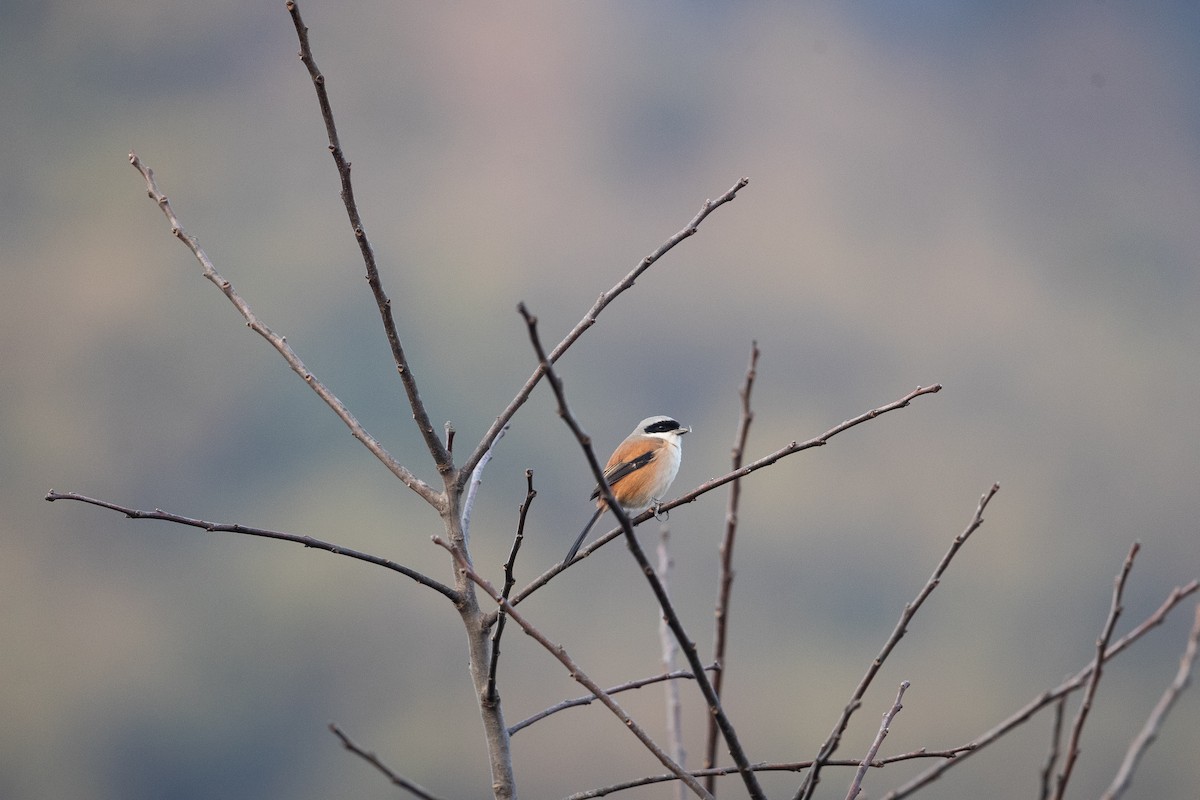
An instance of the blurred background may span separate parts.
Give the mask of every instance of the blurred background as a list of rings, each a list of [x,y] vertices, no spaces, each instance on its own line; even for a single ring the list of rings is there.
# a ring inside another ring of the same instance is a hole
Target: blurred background
[[[575,410],[604,455],[644,416],[667,413],[694,427],[672,496],[727,471],[751,341],[761,346],[750,459],[938,381],[945,389],[756,474],[744,487],[727,680],[728,708],[753,761],[810,759],[886,636],[993,482],[1003,489],[867,695],[838,755],[861,755],[902,679],[913,682],[882,755],[964,744],[1090,660],[1122,558],[1140,540],[1118,636],[1200,572],[1196,514],[1200,377],[1200,11],[1194,3],[518,4],[309,3],[301,5],[354,171],[356,193],[421,391],[436,424],[452,419],[460,454],[470,449],[535,366],[516,303],[526,301],[556,342],[604,290],[743,175],[751,184],[620,297],[559,364]],[[42,500],[52,486],[133,506],[303,533],[369,551],[451,581],[435,515],[382,468],[201,275],[126,161],[135,149],[225,277],[389,449],[428,481],[437,479],[410,418],[345,217],[317,106],[283,2],[7,2],[0,6],[0,339],[5,377],[0,384],[0,797],[124,798],[381,797],[391,788],[326,731],[330,720],[401,773],[446,797],[487,797],[489,779],[458,616],[440,596],[388,571],[293,545],[129,519],[95,507]],[[516,418],[487,472],[472,526],[475,561],[498,581],[530,468],[538,491],[517,570],[521,586],[557,561],[589,514],[590,474],[543,386]],[[625,548],[610,544],[531,598],[524,610],[604,685],[659,672],[656,609]],[[597,707],[568,711],[515,735],[518,786],[527,797],[550,797],[662,770],[610,714]],[[1085,736],[1071,794],[1097,796],[1179,663],[1195,600],[1107,668]],[[701,653],[708,654],[725,492],[671,512],[672,590]],[[1051,736],[1046,713],[933,784],[921,797],[1032,796]],[[1185,694],[1137,773],[1130,797],[1196,798],[1200,692]],[[500,672],[511,723],[579,691],[557,663],[510,629]],[[621,700],[653,733],[663,730],[661,690],[650,687]],[[699,764],[705,718],[693,685],[683,686],[691,765]],[[930,765],[914,761],[869,773],[865,792],[875,798]],[[851,774],[830,768],[817,796],[842,797]],[[768,776],[771,796],[788,796],[799,778]]]

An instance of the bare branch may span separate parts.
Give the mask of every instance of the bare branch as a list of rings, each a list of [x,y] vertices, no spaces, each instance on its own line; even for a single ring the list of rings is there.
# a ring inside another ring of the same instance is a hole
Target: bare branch
[[[695,644],[687,635],[662,584],[636,538],[630,519],[613,495],[591,445],[591,441],[569,409],[561,380],[555,372],[541,343],[537,328],[537,319],[521,303],[518,308],[526,322],[531,342],[557,400],[559,414],[575,436],[596,479],[604,500],[617,518],[625,535],[626,544],[651,588],[663,613],[663,618],[671,629],[680,645],[722,734],[752,800],[766,800],[753,772],[735,731],[703,670]]]
[[[601,295],[580,321],[550,352],[547,359],[550,364],[555,363],[587,329],[596,323],[598,315],[618,296],[634,285],[636,279],[665,254],[678,244],[696,233],[699,226],[715,209],[735,199],[739,191],[748,184],[749,178],[743,178],[716,200],[706,200],[701,209],[684,228],[669,238],[639,262],[637,266],[620,281]],[[540,363],[509,404],[499,415],[485,434],[473,453],[464,463],[462,468],[463,474],[469,472],[490,446],[501,430],[524,404],[546,372]]]
[[[570,795],[567,800],[583,800],[587,798],[596,798],[639,787],[677,780],[676,776],[669,774],[653,775]],[[889,757],[872,762],[869,766],[879,768],[890,764],[917,759],[953,759],[970,750],[972,745],[964,745],[952,749],[939,751],[930,751],[924,748],[907,753]],[[800,762],[763,762],[752,764],[750,768],[757,772],[798,772],[810,768],[812,761]],[[735,765],[697,770],[690,774],[696,777],[719,777],[737,774],[738,769]],[[825,766],[859,767],[862,762],[846,759],[832,759]]]
[[[725,533],[719,547],[718,594],[715,609],[714,660],[718,668],[713,677],[714,692],[720,697],[723,689],[728,612],[734,575],[733,564],[733,553],[738,521],[741,483],[740,479],[731,480],[727,504]],[[743,385],[739,392],[741,400],[741,414],[731,454],[731,468],[735,471],[741,468],[750,426],[754,417],[750,401],[760,351],[756,342],[752,342],[750,359]],[[715,766],[718,734],[715,718],[710,717],[708,721],[703,766],[708,767]],[[706,789],[715,791],[715,775],[706,778]]]
[[[664,687],[667,740],[672,756],[681,766],[686,764],[686,752],[683,741],[682,716],[679,687],[675,681],[669,681]],[[658,622],[662,665],[667,673],[674,672],[678,648],[671,631],[664,618],[660,614]],[[669,548],[669,529],[663,524],[660,534],[657,550],[657,575],[666,590],[669,585],[670,572],[673,565]],[[684,795],[682,784],[676,784],[677,794],[681,800]],[[708,791],[713,792],[714,788],[706,785]]]
[[[1104,654],[1111,639],[1116,622],[1122,610],[1121,601],[1125,584],[1135,558],[1140,549],[1140,543],[1134,541],[1120,571],[1114,581],[1114,586],[1108,615],[1096,643],[1096,654],[1095,666],[1088,679],[1078,711],[1069,737],[1064,764],[1057,778],[1054,800],[1062,800],[1079,753],[1081,736],[1093,702],[1103,670]]]
[[[524,537],[524,530],[529,509],[537,493],[533,486],[533,471],[528,469],[525,472],[527,483],[527,494],[518,511],[519,515],[517,528],[509,555],[504,565],[505,580],[502,595],[506,600],[515,584],[514,570],[516,558]],[[493,703],[497,701],[496,684],[497,669],[500,652],[500,643],[505,625],[505,615],[501,612],[492,635],[492,647],[486,694],[488,701]],[[480,467],[486,462],[481,460]]]
[[[438,592],[457,605],[461,599],[455,590],[417,571],[387,559],[354,550],[307,536],[229,523],[211,522],[155,509],[151,511],[138,510],[106,501],[72,493],[62,493],[52,490],[45,497],[46,501],[71,500],[106,508],[124,514],[127,518],[160,520],[202,529],[208,532],[228,532],[292,542],[310,548],[348,557],[390,569]]]
[[[394,785],[406,790],[422,800],[440,800],[437,796],[419,785],[399,775],[383,764],[375,754],[361,749],[334,723],[330,723],[329,728],[341,742],[346,749],[363,759],[386,777]]]
[[[888,735],[890,727],[892,721],[902,708],[902,699],[905,692],[910,685],[908,681],[901,682],[894,704],[888,711],[884,713],[880,727],[862,762],[857,770],[846,795],[846,800],[855,800],[861,791],[861,784],[867,771],[873,763],[884,738]]]
[[[991,744],[1030,718],[1039,710],[1078,689],[1088,680],[1096,664],[1094,659],[1090,664],[1052,690],[1043,693],[1001,722],[975,739],[956,761],[939,764],[925,771],[897,789],[888,793],[882,800],[899,800],[912,794],[941,776],[947,769]],[[1102,660],[1107,662],[1138,640],[1150,630],[1162,623],[1170,611],[1185,599],[1200,590],[1200,580],[1193,580],[1188,583],[1174,588],[1160,607],[1135,628],[1109,646]]]
[[[584,696],[562,701],[539,712],[515,724],[508,729],[510,735],[554,714],[567,709],[591,704],[597,698],[590,694]],[[694,675],[688,670],[677,670],[670,672],[646,678],[638,679],[623,683],[605,690],[609,695],[613,695],[663,681],[670,681],[678,679],[694,679]],[[713,671],[714,665],[705,666],[706,671]]]
[[[983,514],[989,502],[999,490],[999,484],[994,485],[982,495],[974,515],[963,532],[956,537],[929,579],[911,603],[906,605],[897,624],[880,652],[873,661],[846,705],[832,731],[820,749],[812,770],[806,776],[795,796],[806,800],[811,796],[819,780],[819,773],[822,766],[835,751],[854,711],[858,708],[867,689],[891,652],[907,631],[907,626],[923,603],[938,585],[951,560],[973,532],[983,524]]]
[[[674,762],[632,718],[597,684],[570,657],[565,648],[552,642],[516,610],[491,583],[477,573],[465,559],[461,551],[435,535],[433,542],[447,550],[455,560],[460,571],[493,599],[514,622],[565,666],[573,679],[583,685],[620,720],[664,766],[686,783],[700,797],[712,800],[712,796],[680,766]]]
[[[1100,800],[1116,800],[1127,790],[1140,759],[1157,737],[1167,715],[1182,692],[1188,687],[1200,645],[1200,604],[1196,606],[1195,618],[1176,676],[1160,698],[1143,727],[1129,747],[1113,781]]]
[[[405,354],[393,317],[391,301],[383,289],[374,255],[356,204],[351,179],[351,164],[344,156],[340,143],[326,86],[325,78],[316,65],[309,42],[308,29],[302,21],[297,3],[289,1],[286,5],[294,23],[300,46],[300,58],[310,74],[317,96],[328,137],[330,152],[334,160],[341,183],[341,196],[365,265],[367,280],[376,301],[395,364],[401,378],[410,408],[440,475],[447,475],[453,468],[449,452],[438,436],[420,397],[413,372]]]
[[[1047,758],[1040,775],[1040,789],[1039,800],[1048,800],[1052,790],[1054,776],[1058,758],[1061,741],[1062,726],[1064,721],[1066,696],[1064,695],[1058,699],[1054,706],[1054,717],[1052,725],[1051,742]]]
[[[789,455],[826,444],[832,437],[850,428],[888,412],[907,407],[912,400],[919,396],[939,392],[942,388],[939,383],[926,387],[919,387],[899,400],[871,410],[854,418],[845,421],[818,436],[803,442],[794,442],[745,466],[708,481],[672,501],[662,503],[660,510],[668,511],[678,506],[694,501],[706,493],[772,464]],[[519,604],[570,565],[557,564],[516,593],[512,601],[515,606]],[[622,535],[623,529],[618,527],[597,538],[589,545],[581,549],[572,564],[581,560],[608,542]],[[631,518],[631,523],[635,526],[655,516],[651,508]]]
[[[148,194],[158,205],[170,223],[172,234],[187,246],[202,267],[204,277],[220,289],[244,318],[248,327],[268,341],[296,372],[348,427],[354,437],[358,440],[399,479],[441,513],[446,503],[444,495],[420,479],[393,457],[378,440],[368,433],[348,409],[305,365],[283,336],[277,334],[259,320],[247,303],[236,291],[230,282],[220,275],[195,238],[186,233],[171,207],[168,197],[159,191],[151,168],[142,163],[135,153],[129,153],[129,162],[144,178]]]

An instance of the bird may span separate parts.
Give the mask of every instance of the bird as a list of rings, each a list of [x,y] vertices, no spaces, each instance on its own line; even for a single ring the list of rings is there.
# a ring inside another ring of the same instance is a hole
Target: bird
[[[691,431],[671,417],[661,415],[644,418],[632,432],[616,449],[610,457],[604,469],[604,478],[618,504],[627,512],[635,512],[661,504],[661,498],[676,476],[681,462],[681,436]],[[572,561],[587,535],[609,505],[602,495],[601,486],[597,486],[591,494],[591,499],[596,501],[597,509],[570,549],[563,562],[564,566]]]

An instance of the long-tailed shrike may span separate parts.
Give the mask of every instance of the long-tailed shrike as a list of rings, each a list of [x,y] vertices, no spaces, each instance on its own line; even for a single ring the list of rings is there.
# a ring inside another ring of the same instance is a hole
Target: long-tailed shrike
[[[669,416],[654,416],[641,421],[632,433],[617,447],[606,464],[604,476],[617,503],[627,512],[640,511],[653,505],[657,506],[677,474],[681,460],[681,436],[691,431]],[[590,498],[597,501],[597,510],[571,547],[562,564],[571,562],[588,533],[608,506],[602,495],[601,488],[597,486]]]

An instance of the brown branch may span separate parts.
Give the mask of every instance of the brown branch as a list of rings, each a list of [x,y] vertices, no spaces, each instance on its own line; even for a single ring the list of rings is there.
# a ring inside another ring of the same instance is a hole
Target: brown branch
[[[453,468],[449,451],[439,438],[420,397],[414,376],[401,342],[392,313],[392,305],[382,286],[373,250],[367,237],[354,195],[351,177],[351,164],[345,157],[340,143],[326,86],[325,78],[316,65],[309,40],[308,29],[303,23],[297,3],[289,1],[286,5],[295,27],[300,47],[299,57],[308,71],[314,86],[327,133],[330,152],[335,162],[341,185],[341,196],[365,265],[367,280],[377,304],[386,336],[414,418],[425,441],[426,446],[440,474],[446,476]]]
[[[975,739],[970,748],[951,764],[947,763],[940,764],[921,773],[899,788],[888,793],[882,800],[899,800],[912,794],[938,778],[947,769],[991,744],[1030,718],[1039,710],[1078,689],[1088,680],[1096,665],[1094,661],[1052,690],[1044,692],[1008,717]],[[1136,627],[1108,647],[1102,661],[1107,662],[1138,640],[1150,630],[1162,623],[1170,611],[1183,600],[1200,590],[1200,580],[1193,580],[1186,584],[1175,587],[1160,607]]]
[[[1196,606],[1195,618],[1175,678],[1162,695],[1139,733],[1132,742],[1112,783],[1102,796],[1100,800],[1117,800],[1127,789],[1140,759],[1156,738],[1167,715],[1182,692],[1188,687],[1200,645],[1200,604]]]
[[[1055,770],[1060,753],[1060,749],[1062,729],[1065,713],[1066,695],[1058,699],[1054,707],[1054,718],[1052,723],[1051,742],[1046,761],[1040,774],[1040,787],[1039,800],[1048,800],[1052,790]]]
[[[220,289],[246,321],[247,326],[268,341],[296,372],[348,427],[354,437],[358,440],[401,481],[441,513],[445,505],[445,497],[397,461],[378,440],[368,433],[348,409],[305,365],[283,336],[277,334],[259,320],[250,307],[229,282],[217,272],[212,262],[194,237],[186,233],[174,212],[166,195],[159,191],[151,168],[144,164],[135,153],[129,153],[129,162],[144,178],[148,195],[155,201],[169,222],[172,234],[187,246],[202,267],[204,277]]]
[[[999,490],[999,484],[994,485],[982,495],[972,519],[962,533],[956,537],[929,579],[911,603],[906,605],[897,624],[880,652],[873,661],[846,705],[832,731],[820,749],[812,770],[807,774],[795,796],[806,800],[811,796],[819,780],[819,773],[823,764],[835,751],[854,711],[859,707],[863,696],[885,660],[907,631],[907,626],[923,603],[938,585],[943,574],[958,551],[974,531],[984,523],[983,514],[989,502]]]
[[[566,800],[582,800],[599,797],[649,785],[677,780],[677,776],[669,774],[661,774],[636,779],[570,795]],[[925,748],[871,762],[868,766],[877,768],[904,761],[919,759],[940,759],[951,760],[970,750],[972,745],[965,745],[941,751],[930,751]],[[811,761],[777,763],[763,762],[752,764],[750,768],[757,772],[799,772],[812,766]],[[697,770],[691,773],[695,777],[719,777],[737,774],[738,770],[737,766],[724,766]],[[842,759],[832,759],[825,766],[856,767],[861,766],[861,761]]]
[[[665,726],[668,743],[673,758],[681,765],[686,765],[686,751],[683,740],[683,726],[679,687],[677,683],[670,681],[664,685]],[[658,624],[662,664],[667,673],[675,671],[676,658],[678,653],[678,646],[666,621],[662,616],[658,614]],[[673,563],[669,548],[669,528],[664,524],[661,529],[656,553],[657,563],[656,573],[666,591],[669,586],[669,578]],[[684,793],[682,784],[676,784],[677,795],[682,800]],[[706,785],[706,791],[715,792],[714,787]]]
[[[575,436],[596,479],[604,500],[617,518],[625,535],[626,544],[655,595],[664,619],[671,629],[680,645],[709,707],[710,712],[717,720],[718,726],[752,800],[765,800],[765,796],[749,764],[733,726],[721,705],[703,668],[694,642],[688,637],[663,585],[636,538],[630,519],[613,495],[602,468],[591,446],[591,441],[569,409],[561,380],[555,372],[541,343],[537,328],[537,320],[522,303],[518,308],[526,323],[532,344],[556,398],[559,414]]]
[[[1080,750],[1080,743],[1083,728],[1089,715],[1103,670],[1103,657],[1122,609],[1121,601],[1125,584],[1135,558],[1140,549],[1140,542],[1134,541],[1120,571],[1114,581],[1114,586],[1108,615],[1096,643],[1096,657],[1095,666],[1090,675],[1070,734],[1063,767],[1057,777],[1054,800],[1062,800]]]
[[[758,470],[770,466],[785,457],[801,451],[825,445],[831,438],[853,427],[878,417],[885,413],[907,407],[915,397],[938,392],[942,389],[940,383],[925,387],[919,387],[898,400],[866,412],[856,417],[840,423],[819,436],[802,442],[794,442],[749,464],[706,482],[675,499],[661,504],[660,509],[666,511],[695,500],[707,493]],[[556,564],[514,595],[512,603],[518,605],[570,565]],[[608,542],[622,535],[623,529],[619,527],[608,532],[580,550],[572,564],[577,563]],[[635,526],[655,516],[655,509],[649,509],[631,518],[631,524]]]
[[[593,680],[572,659],[564,647],[551,642],[549,638],[519,613],[490,582],[478,574],[468,562],[461,550],[435,535],[432,542],[447,550],[455,560],[461,573],[490,596],[511,619],[566,667],[572,679],[583,685],[622,722],[663,765],[687,784],[698,796],[712,800],[712,796],[680,766],[673,761],[633,719]]]
[[[361,758],[385,776],[394,785],[403,789],[424,800],[439,800],[439,798],[428,790],[413,782],[399,775],[383,764],[375,754],[361,749],[334,723],[330,723],[329,728],[340,741],[345,748]]]
[[[570,708],[589,705],[597,698],[590,694],[562,701],[539,712],[509,727],[508,731],[510,735],[554,714]],[[636,689],[659,682],[680,679],[694,679],[693,674],[687,670],[676,670],[671,672],[626,682],[604,690],[610,695]],[[704,668],[711,672],[714,668],[713,664]]]
[[[607,291],[603,292],[584,316],[550,352],[547,359],[550,364],[555,363],[582,335],[585,331],[596,323],[598,315],[618,296],[634,285],[635,281],[652,265],[679,243],[695,234],[699,226],[715,209],[735,199],[739,191],[748,184],[750,178],[742,178],[727,191],[715,200],[706,200],[699,211],[684,228],[669,238],[639,262],[637,266],[620,281]],[[475,450],[463,464],[462,473],[468,473],[487,450],[502,428],[509,423],[517,411],[522,407],[545,374],[543,367],[539,364],[509,404],[499,415],[485,434]]]
[[[714,659],[717,669],[713,676],[713,688],[718,697],[722,694],[724,677],[729,605],[734,574],[733,565],[733,552],[738,523],[741,483],[740,478],[731,481],[727,504],[725,532],[719,547],[718,594],[715,609]],[[754,416],[750,401],[760,351],[756,342],[752,342],[750,358],[743,385],[739,392],[741,400],[741,414],[731,454],[731,468],[735,471],[741,468],[750,427]],[[715,766],[718,734],[715,718],[710,717],[708,721],[703,765],[707,767]],[[706,778],[706,789],[715,791],[715,775]]]
[[[855,800],[861,791],[861,784],[867,771],[875,760],[876,756],[884,738],[888,735],[891,723],[902,708],[902,697],[911,684],[907,681],[902,681],[893,705],[883,716],[879,729],[863,760],[856,771],[846,796],[846,800]]]
[[[524,537],[524,532],[528,511],[537,493],[533,486],[533,472],[529,468],[525,472],[527,484],[527,493],[525,499],[518,509],[518,524],[509,555],[504,565],[505,580],[502,595],[506,600],[515,584],[514,570],[516,558]],[[500,654],[500,643],[505,625],[505,615],[501,612],[492,635],[492,648],[489,666],[486,698],[491,704],[497,701],[496,685],[497,666]]]
[[[462,600],[455,590],[417,571],[387,559],[354,550],[308,536],[230,523],[217,523],[184,516],[156,509],[149,511],[135,509],[74,493],[62,493],[52,490],[45,497],[46,501],[71,500],[106,508],[123,514],[130,519],[146,519],[166,521],[202,529],[208,532],[228,532],[292,542],[309,548],[347,557],[390,569],[438,592],[457,605]]]

